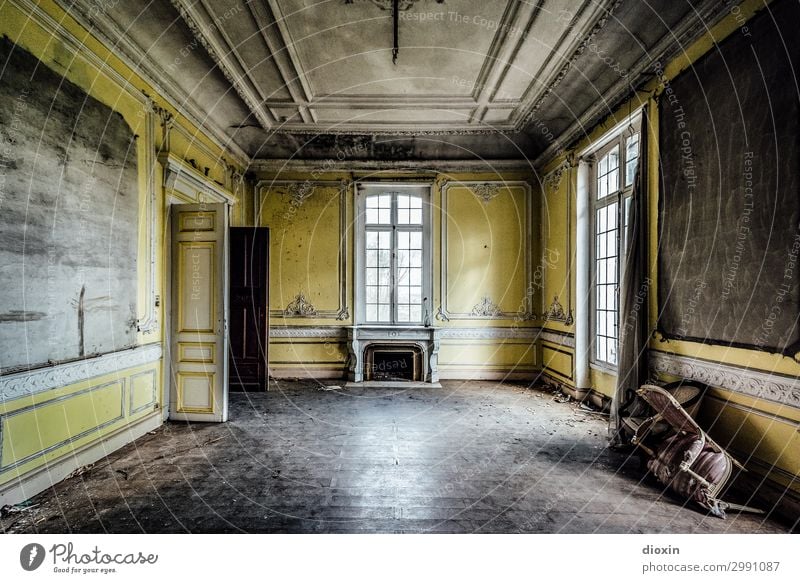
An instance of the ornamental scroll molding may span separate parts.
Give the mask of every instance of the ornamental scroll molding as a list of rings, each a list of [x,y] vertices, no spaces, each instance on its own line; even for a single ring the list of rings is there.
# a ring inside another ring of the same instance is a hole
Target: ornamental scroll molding
[[[558,299],[558,296],[554,296],[553,300],[543,315],[545,320],[552,321],[559,321],[564,323],[567,325],[571,325],[574,321],[572,310],[565,311]]]
[[[370,0],[371,2],[382,10],[390,11],[393,10],[393,0]],[[399,0],[398,5],[398,9],[401,11],[406,11],[413,7],[417,3],[422,0]],[[345,0],[344,5],[355,4],[358,0]],[[444,4],[446,0],[434,0],[438,4]]]
[[[301,290],[287,306],[284,311],[284,314],[288,316],[301,317],[314,317],[318,314],[315,306],[306,299],[304,294]]]
[[[501,188],[499,184],[485,182],[487,183],[478,184],[470,187],[470,189],[476,197],[477,197],[482,201],[484,205],[488,205],[490,201],[499,195]]]
[[[571,169],[571,165],[569,161],[565,160],[552,171],[545,175],[543,182],[546,189],[552,192],[557,191],[561,183],[563,176]]]
[[[800,408],[800,381],[795,377],[784,376],[751,369],[650,350],[649,355],[649,366],[654,376],[669,375],[697,381],[716,387],[753,397]]]
[[[484,296],[478,304],[473,307],[470,313],[472,316],[481,317],[495,317],[501,315],[501,310],[499,306],[493,302],[493,300],[488,296]]]

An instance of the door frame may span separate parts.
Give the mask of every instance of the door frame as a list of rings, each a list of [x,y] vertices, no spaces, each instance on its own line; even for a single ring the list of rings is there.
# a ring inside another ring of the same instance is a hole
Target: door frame
[[[175,155],[167,152],[160,152],[157,158],[163,169],[163,204],[164,288],[162,296],[164,322],[162,322],[163,335],[162,400],[162,419],[167,422],[170,413],[172,385],[172,320],[173,316],[172,293],[173,280],[172,233],[172,205],[211,203],[225,203],[229,221],[231,208],[236,201],[235,195],[218,184]],[[226,228],[222,252],[227,261],[229,250],[229,236]],[[226,352],[229,336],[227,314],[223,323],[224,343]],[[229,305],[229,285],[226,277],[224,283],[224,304]]]

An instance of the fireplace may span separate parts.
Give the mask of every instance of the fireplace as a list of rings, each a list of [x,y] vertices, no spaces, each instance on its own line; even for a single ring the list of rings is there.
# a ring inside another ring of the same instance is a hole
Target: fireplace
[[[420,382],[438,384],[439,379],[438,368],[439,330],[433,327],[415,326],[395,326],[363,325],[348,327],[348,381],[356,383],[367,381],[378,382]]]
[[[423,366],[421,349],[417,345],[389,344],[374,343],[369,345],[365,348],[364,367],[364,380],[369,381],[414,381],[421,382]]]

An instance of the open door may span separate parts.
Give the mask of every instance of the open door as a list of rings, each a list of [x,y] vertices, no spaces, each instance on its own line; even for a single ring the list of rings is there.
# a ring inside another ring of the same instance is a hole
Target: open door
[[[227,204],[175,204],[171,209],[172,241],[172,303],[170,419],[194,421],[225,422],[228,415],[228,355],[227,351],[228,293],[227,287],[228,275],[227,241],[228,225]]]
[[[269,307],[268,303],[269,233],[268,227],[231,227],[229,243],[230,289],[229,366],[229,385],[231,390],[262,391],[267,390],[268,366],[268,319]]]

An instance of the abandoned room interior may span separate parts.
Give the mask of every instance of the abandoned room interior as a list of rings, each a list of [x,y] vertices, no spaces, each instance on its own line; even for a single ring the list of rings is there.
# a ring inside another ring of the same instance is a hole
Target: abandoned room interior
[[[0,7],[0,531],[7,533],[789,533],[800,521],[800,176],[799,3],[793,0],[490,0],[4,0]]]

